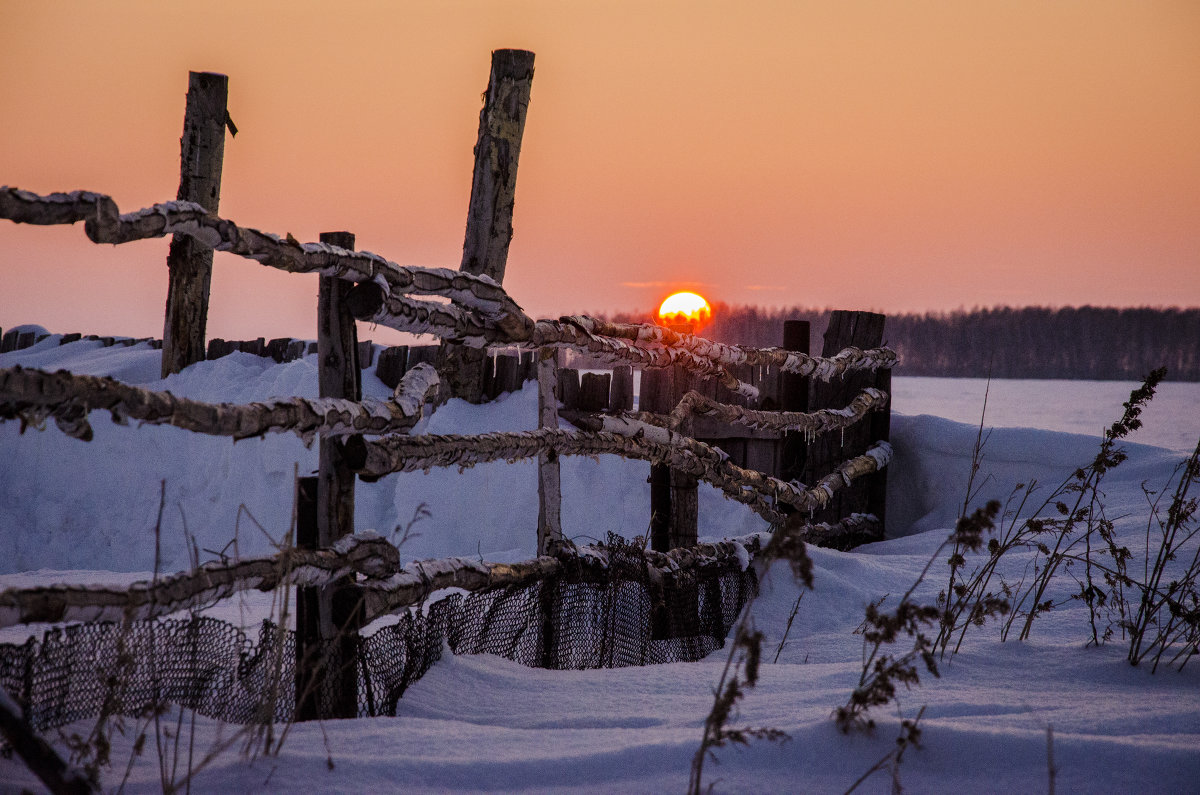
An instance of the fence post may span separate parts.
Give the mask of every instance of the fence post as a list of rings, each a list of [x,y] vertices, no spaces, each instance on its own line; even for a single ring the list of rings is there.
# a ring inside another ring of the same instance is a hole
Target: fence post
[[[888,404],[884,410],[875,412],[871,419],[871,441],[889,441],[892,387],[892,369],[881,369],[876,372],[875,387],[888,394],[889,398]],[[875,515],[879,520],[881,528],[886,529],[886,496],[888,467],[867,476],[867,512]]]
[[[832,313],[825,335],[822,356],[830,357],[850,346],[866,349],[881,346],[886,317],[882,314],[867,312],[837,310]],[[838,462],[863,453],[871,441],[873,422],[860,422],[840,432],[833,432],[817,438],[809,448],[805,482],[812,483],[828,473]],[[811,409],[842,408],[864,387],[876,385],[876,374],[869,371],[848,372],[843,378],[813,384]],[[835,494],[825,510],[816,512],[814,520],[834,523],[852,513],[868,511],[867,488],[863,481],[859,481]]]
[[[698,537],[698,481],[696,477],[672,470],[668,465],[652,465],[650,477],[651,497],[651,519],[650,524],[651,548],[665,552],[675,548],[696,545]],[[641,410],[669,414],[691,387],[691,377],[681,368],[673,367],[668,369],[643,371]],[[692,333],[693,327],[689,325],[671,325],[672,330],[683,333]],[[692,421],[686,420],[679,430],[684,435],[692,435]]]
[[[222,74],[203,72],[189,72],[189,83],[181,148],[181,174],[177,199],[199,203],[211,215],[218,211],[226,125],[233,130],[227,111],[228,77]],[[173,235],[168,254],[169,283],[165,314],[161,366],[161,376],[165,377],[205,358],[206,323],[212,271],[213,250],[190,237]]]
[[[557,454],[552,451],[539,452],[538,484],[539,509],[538,520],[538,555],[548,554],[550,541],[562,539],[561,520],[561,490],[560,465]],[[549,348],[537,351],[537,371],[539,428],[558,428],[557,367],[557,358],[555,349]]]
[[[533,77],[534,53],[522,50],[501,49],[493,52],[490,77],[480,118],[463,254],[460,268],[463,272],[489,276],[499,284],[503,281],[508,251],[513,233],[512,222],[518,161]],[[451,343],[442,343],[437,368],[445,383],[445,394],[479,404],[483,398],[483,369],[487,351],[467,348]]]
[[[320,587],[298,586],[296,592],[295,694],[296,698],[294,717],[296,721],[316,720],[321,717],[318,709],[319,697],[322,687],[325,656],[321,641],[320,620]],[[295,480],[296,548],[312,550],[319,547],[317,525],[317,477],[302,477]]]
[[[782,436],[779,475],[785,482],[802,479],[807,455],[807,447],[803,433],[787,432]],[[780,408],[784,411],[807,412],[809,408],[810,378],[798,374],[782,372],[780,376]],[[782,347],[786,350],[808,354],[810,350],[810,322],[801,320],[784,321]],[[793,513],[792,507],[784,504],[782,508],[785,514]]]
[[[318,630],[322,653],[333,658],[324,660],[324,680],[319,689],[319,710],[323,718],[357,718],[358,660],[358,633],[361,617],[357,588],[351,582],[338,582],[320,589]],[[319,280],[318,307],[318,364],[319,396],[361,401],[361,372],[358,366],[357,332],[354,319],[344,301],[353,285],[343,279],[321,276]],[[330,546],[340,538],[353,532],[355,478],[343,460],[341,442],[323,438],[319,441],[319,467],[317,481],[317,542],[320,547]],[[350,250],[355,246],[354,234],[346,232],[321,233],[320,242]]]

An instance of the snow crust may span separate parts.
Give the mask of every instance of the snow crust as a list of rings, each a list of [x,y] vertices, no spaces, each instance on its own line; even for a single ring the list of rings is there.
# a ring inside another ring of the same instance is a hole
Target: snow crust
[[[813,548],[815,590],[805,593],[786,641],[782,635],[800,590],[782,563],[763,573],[761,595],[749,610],[766,637],[760,684],[745,698],[734,724],[783,728],[792,741],[720,749],[705,773],[717,792],[842,792],[894,746],[899,720],[925,707],[922,749],[907,752],[898,777],[908,792],[1034,792],[1048,789],[1047,728],[1052,727],[1057,792],[1186,792],[1200,779],[1200,666],[1151,673],[1126,664],[1120,642],[1087,649],[1087,612],[1072,602],[1039,619],[1028,642],[1000,642],[995,626],[976,627],[938,680],[923,673],[920,687],[900,692],[899,706],[877,710],[874,735],[840,735],[830,716],[856,684],[863,650],[857,628],[867,603],[906,590],[957,519],[978,428],[935,415],[892,416],[887,540],[847,553]],[[197,791],[682,792],[726,654],[722,649],[700,663],[595,671],[542,671],[487,656],[445,656],[403,696],[397,717],[294,725],[279,756],[249,760],[235,749],[223,754],[195,780]],[[161,481],[167,481],[161,535],[165,571],[186,567],[185,529],[202,549],[263,555],[290,523],[293,475],[313,471],[317,453],[283,435],[234,443],[167,428],[120,428],[94,412],[95,441],[82,444],[51,428],[19,435],[15,422],[0,427],[0,587],[61,581],[120,582],[143,578],[151,570]],[[401,551],[404,561],[447,556],[504,561],[532,557],[536,532],[536,467],[528,462],[393,476],[357,489],[357,527],[393,537],[423,503],[433,515],[415,520]],[[18,365],[102,375],[203,400],[241,402],[288,395],[317,396],[314,357],[282,365],[240,352],[158,380],[159,352],[143,346],[107,349],[86,340],[61,347],[52,339],[0,357],[0,367]],[[598,460],[563,458],[563,523],[566,534],[581,541],[644,534],[649,516],[648,465],[601,455]],[[996,428],[987,441],[979,501],[1007,496],[1015,484],[1035,479],[1052,487],[1095,455],[1097,437],[1024,428]],[[1180,451],[1127,443],[1130,458],[1105,480],[1106,506],[1121,539],[1134,546],[1145,532],[1144,483],[1161,487],[1181,457]],[[452,401],[419,424],[417,432],[469,433],[533,428],[537,394],[532,385],[485,408]],[[767,529],[751,511],[701,486],[701,536],[713,540]],[[250,594],[218,607],[217,614],[253,623],[270,609],[270,594]],[[159,770],[152,743],[133,766],[127,791],[158,791]],[[18,760],[0,759],[0,790],[38,786]],[[237,729],[200,718],[194,739],[198,756]],[[113,736],[115,762],[105,785],[119,784],[135,733]],[[1199,391],[1168,422],[1195,429]],[[1117,417],[1129,388],[1093,418],[1097,431]],[[944,567],[937,563],[920,598],[932,600],[945,581]],[[891,780],[885,771],[868,779],[861,792],[889,792]],[[389,390],[368,370],[363,391],[384,398]],[[1064,597],[1073,585],[1064,581],[1054,596]],[[897,409],[905,409],[904,388],[898,388]]]

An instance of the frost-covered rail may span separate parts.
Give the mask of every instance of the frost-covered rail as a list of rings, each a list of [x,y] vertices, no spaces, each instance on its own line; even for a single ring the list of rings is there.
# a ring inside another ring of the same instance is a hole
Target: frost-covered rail
[[[162,203],[122,215],[112,197],[88,191],[42,195],[12,187],[0,187],[0,216],[16,222],[46,225],[83,223],[92,242],[114,244],[178,234],[190,237],[218,251],[230,252],[288,272],[315,273],[355,282],[361,289],[352,304],[358,317],[412,333],[428,333],[473,347],[516,346],[528,349],[559,347],[582,351],[611,362],[624,362],[646,367],[680,367],[701,377],[714,378],[738,394],[755,397],[758,389],[735,378],[727,368],[743,364],[775,366],[785,372],[826,380],[853,371],[889,368],[898,360],[890,348],[847,349],[833,357],[815,357],[776,348],[759,349],[728,345],[648,324],[614,324],[586,317],[534,321],[490,278],[444,268],[420,268],[400,265],[370,252],[353,251],[322,243],[305,243],[239,225],[211,214],[195,203],[180,201]],[[441,296],[452,300],[449,305],[407,297],[412,294]]]
[[[560,456],[590,456],[609,454],[663,464],[716,486],[727,496],[749,506],[769,521],[777,522],[784,518],[777,503],[787,504],[799,512],[824,508],[835,493],[861,476],[884,469],[892,457],[892,447],[886,442],[876,442],[864,454],[845,461],[811,488],[733,465],[719,449],[676,433],[667,441],[651,441],[640,433],[626,435],[610,432],[577,432],[545,428],[525,432],[490,433],[471,436],[449,435],[394,435],[372,442],[355,437],[347,441],[345,452],[347,465],[366,478],[378,478],[388,474],[454,466],[463,468],[492,461],[511,461],[536,457],[540,452],[551,451]]]
[[[357,583],[367,622],[426,601],[434,593],[451,587],[471,593],[525,585],[570,571],[578,582],[610,578],[610,549],[604,545],[576,546],[568,541],[555,541],[547,555],[515,563],[501,563],[458,557],[410,562],[402,568],[398,548],[370,530],[341,538],[333,547],[316,550],[289,548],[272,555],[232,561],[211,561],[191,570],[123,586],[97,585],[50,585],[0,590],[0,628],[32,623],[145,621],[203,607],[245,590],[267,591],[286,586],[324,586],[352,574],[362,575]],[[662,583],[667,575],[730,565],[743,569],[772,543],[772,533],[757,533],[663,552],[640,550],[648,583]],[[827,538],[858,530],[870,517],[854,516],[836,525],[797,525],[795,535]]]
[[[270,432],[292,432],[309,442],[318,435],[382,434],[407,432],[422,416],[426,400],[439,383],[433,366],[421,363],[405,374],[391,399],[354,401],[332,398],[285,398],[241,405],[206,403],[121,383],[111,378],[72,374],[65,371],[52,373],[19,367],[0,369],[0,421],[17,418],[25,425],[39,426],[48,418],[53,418],[60,431],[87,442],[93,437],[87,414],[92,410],[107,410],[120,425],[132,420],[149,424],[170,425],[194,432],[238,439],[258,437]]]

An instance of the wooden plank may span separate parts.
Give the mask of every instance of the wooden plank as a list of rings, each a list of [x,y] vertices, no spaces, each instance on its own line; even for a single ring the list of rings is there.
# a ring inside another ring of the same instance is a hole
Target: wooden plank
[[[692,419],[695,438],[705,441],[727,439],[745,439],[771,441],[779,441],[780,435],[778,431],[755,429],[748,426],[722,422],[706,417],[696,417]]]
[[[288,346],[291,342],[291,338],[273,338],[266,344],[265,353],[277,363],[282,363],[286,354]]]
[[[633,409],[633,389],[634,383],[632,366],[622,365],[613,368],[610,392],[609,409],[613,411],[629,411]]]
[[[357,343],[357,365],[361,371],[368,368],[372,365],[374,358],[374,346],[371,340],[366,340]]]
[[[829,472],[843,460],[861,454],[871,442],[871,423],[863,422],[846,429],[819,437],[810,445],[803,482],[812,483]],[[832,312],[821,355],[832,356],[849,346],[864,348],[877,347],[882,343],[885,315],[874,313],[837,310]],[[839,379],[814,383],[811,392],[811,410],[843,407],[862,389],[875,383],[876,374],[869,371],[854,371]],[[834,523],[848,514],[867,511],[867,485],[864,479],[837,493],[826,510],[814,513],[814,521]]]
[[[750,469],[769,474],[777,471],[778,440],[746,439],[745,444],[745,459],[744,468]]]
[[[521,366],[519,357],[514,355],[500,355],[495,357],[494,365],[495,369],[491,385],[486,394],[489,399],[493,399],[502,394],[519,390],[520,386]]]
[[[886,529],[886,497],[888,467],[867,476],[867,512],[873,514],[880,520],[880,535]],[[891,406],[890,401],[884,410],[871,414],[870,435],[871,441],[890,441],[890,422]],[[892,370],[888,369],[877,371],[875,387],[891,395]]]
[[[579,408],[580,388],[579,370],[572,368],[559,368],[557,374],[558,390],[557,394],[562,404],[563,408],[575,410]]]
[[[163,378],[203,359],[205,355],[206,324],[211,282],[213,250],[190,237],[173,235],[167,259],[169,279],[164,325],[161,372]],[[190,71],[183,134],[181,141],[181,174],[177,199],[199,203],[210,215],[218,212],[227,113],[228,77],[222,74]]]
[[[408,346],[393,346],[381,351],[376,366],[376,376],[387,386],[392,390],[396,389],[407,370],[409,351]]]
[[[539,505],[537,538],[539,555],[548,554],[550,543],[562,539],[561,518],[561,476],[558,456],[552,451],[542,451],[538,458],[538,487]],[[537,368],[539,428],[558,428],[558,398],[557,394],[558,380],[556,355],[554,349],[544,349],[539,352]]]
[[[609,373],[583,373],[581,377],[579,404],[579,410],[587,412],[597,412],[606,410],[608,406],[611,376]]]
[[[785,482],[803,478],[807,453],[807,445],[802,433],[793,432],[784,434],[780,444],[780,464],[777,476]],[[780,387],[780,406],[783,411],[809,412],[811,383],[809,378],[792,373],[781,373],[779,377]],[[810,351],[810,321],[798,320],[789,320],[784,322],[782,348],[808,355]]]
[[[439,349],[439,345],[428,345],[424,346],[413,346],[408,348],[408,362],[407,369],[413,369],[417,364],[424,363],[432,364],[436,361]]]
[[[459,268],[464,272],[489,276],[498,283],[503,282],[509,248],[513,234],[513,214],[518,164],[533,75],[534,53],[525,50],[501,49],[493,52],[490,76],[480,117],[462,261]],[[483,399],[483,367],[487,352],[445,342],[438,360],[438,370],[446,380],[448,394],[476,403]]]

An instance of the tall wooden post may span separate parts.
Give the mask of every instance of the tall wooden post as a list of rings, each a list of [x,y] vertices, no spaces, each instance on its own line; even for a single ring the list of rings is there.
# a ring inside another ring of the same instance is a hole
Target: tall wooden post
[[[698,480],[693,476],[673,470],[668,465],[652,465],[650,477],[651,497],[651,519],[650,524],[651,548],[665,552],[675,548],[696,545],[698,537]],[[680,368],[643,371],[641,410],[669,414],[691,387],[692,378]],[[672,330],[682,333],[690,333],[694,330],[690,324],[670,326]],[[679,430],[686,435],[692,435],[692,422],[688,419]]]
[[[561,518],[561,476],[558,455],[552,451],[539,452],[538,485],[539,506],[538,525],[538,555],[547,555],[550,542],[562,539]],[[540,428],[558,428],[557,368],[557,357],[554,349],[544,349],[537,352],[538,410]]]
[[[802,480],[807,456],[807,446],[803,432],[787,432],[782,437],[779,475],[783,481]],[[810,378],[785,372],[780,374],[780,408],[784,411],[807,412],[809,408]],[[789,320],[784,322],[782,347],[786,350],[808,354],[810,349],[810,321]],[[792,513],[791,506],[782,505],[784,513]]]
[[[318,373],[320,397],[361,400],[361,374],[357,360],[357,331],[354,318],[346,306],[346,296],[353,286],[349,281],[322,275],[319,279],[318,308]],[[320,545],[329,545],[342,536],[353,532],[354,476],[342,463],[339,446],[331,439],[320,440],[320,452],[318,525]],[[354,250],[355,236],[348,232],[331,232],[321,234],[319,242],[349,250]]]
[[[199,203],[210,215],[218,212],[227,113],[228,77],[222,74],[190,71],[183,135],[181,139],[181,176],[177,199]],[[174,235],[170,244],[168,258],[169,282],[163,336],[161,375],[165,377],[205,358],[206,325],[214,251],[190,237]]]
[[[318,589],[299,588],[297,592],[297,718],[357,718],[358,660],[358,633],[361,623],[361,605],[357,589],[351,582],[340,582]],[[320,396],[361,401],[361,374],[357,359],[357,333],[354,319],[346,305],[346,297],[353,285],[341,279],[322,276],[319,281],[318,306],[318,376]],[[306,509],[315,514],[315,523],[305,518],[305,510],[297,511],[301,519],[299,530],[314,523],[316,546],[327,547],[354,530],[354,475],[344,463],[341,442],[324,438],[319,441],[319,467],[315,492],[315,505]],[[345,231],[321,234],[320,242],[350,250],[355,246],[354,235]],[[300,495],[311,500],[312,484],[301,482]]]
[[[841,431],[829,433],[815,439],[809,447],[805,482],[812,483],[825,475],[841,461],[863,453],[872,441],[873,422],[860,422]],[[832,356],[849,346],[865,349],[881,346],[886,317],[877,313],[837,310],[832,313],[825,335],[822,356]],[[869,371],[854,371],[846,374],[843,378],[814,383],[812,389],[812,409],[843,408],[864,387],[877,385],[876,374]],[[867,485],[863,479],[836,493],[826,509],[815,513],[813,520],[833,523],[852,513],[868,511]]]
[[[321,588],[298,585],[296,592],[295,694],[296,698],[294,716],[297,721],[316,720],[322,716],[318,706],[325,678],[324,671],[325,656],[320,626]],[[295,482],[296,546],[300,549],[314,550],[319,547],[317,525],[317,477],[302,477]]]
[[[534,53],[522,50],[497,50],[492,53],[491,72],[480,119],[461,270],[468,273],[488,276],[502,284],[513,230],[512,222],[519,155],[533,78]],[[437,366],[449,395],[477,403],[483,400],[483,368],[487,352],[445,342],[440,352]]]

